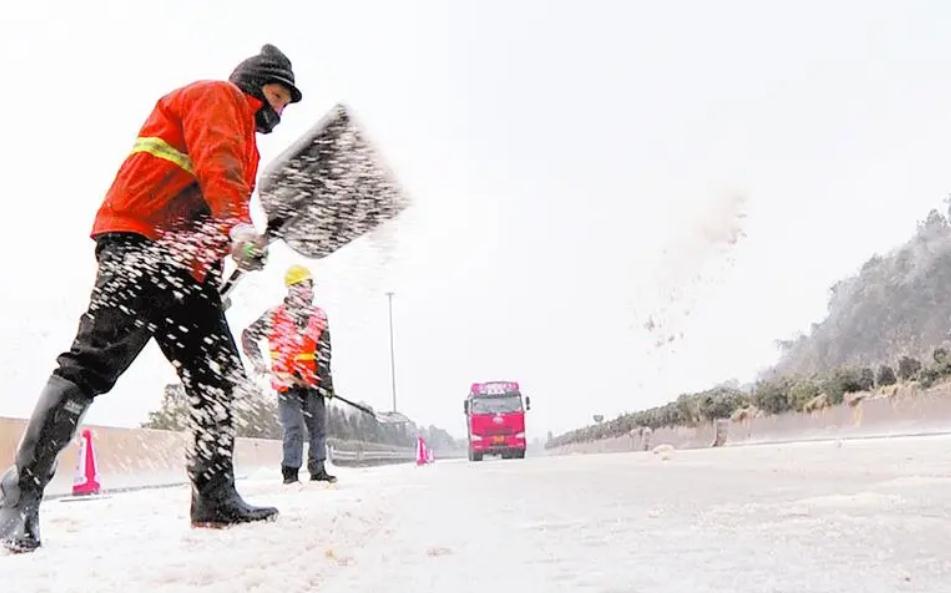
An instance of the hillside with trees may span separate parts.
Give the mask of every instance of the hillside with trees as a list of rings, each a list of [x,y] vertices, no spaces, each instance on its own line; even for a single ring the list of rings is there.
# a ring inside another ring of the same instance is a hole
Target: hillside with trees
[[[747,414],[776,414],[788,411],[807,411],[842,402],[849,394],[886,388],[898,382],[916,382],[924,388],[951,375],[948,338],[951,327],[951,227],[948,217],[933,209],[906,243],[884,255],[876,255],[865,262],[856,275],[842,280],[831,287],[826,317],[801,336],[778,342],[782,350],[780,361],[748,389],[722,386],[698,393],[684,394],[668,404],[639,412],[623,414],[612,420],[585,427],[549,439],[548,447],[620,435],[641,427],[684,426]]]
[[[809,333],[792,340],[779,342],[784,353],[773,372],[778,375],[818,373],[842,366],[875,366],[889,363],[902,355],[926,360],[934,349],[944,344],[951,329],[951,226],[945,216],[934,210],[919,225],[916,233],[908,242],[885,256],[874,256],[865,263],[857,275],[843,280],[832,287],[826,319],[813,326]]]

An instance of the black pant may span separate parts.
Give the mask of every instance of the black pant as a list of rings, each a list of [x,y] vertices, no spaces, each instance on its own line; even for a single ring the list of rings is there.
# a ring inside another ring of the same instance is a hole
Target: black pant
[[[74,383],[92,397],[109,391],[151,338],[155,338],[166,358],[175,366],[191,405],[189,424],[194,437],[189,442],[189,474],[199,490],[233,480],[232,457],[234,438],[232,407],[235,388],[245,381],[244,370],[221,304],[215,274],[202,284],[197,282],[166,247],[134,234],[116,233],[98,238],[96,253],[99,268],[88,311],[81,318],[72,348],[58,357],[59,366],[53,373]]]

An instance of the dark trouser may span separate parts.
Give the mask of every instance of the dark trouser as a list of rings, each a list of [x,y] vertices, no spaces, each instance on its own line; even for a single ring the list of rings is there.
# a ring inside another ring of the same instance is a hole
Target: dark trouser
[[[324,398],[312,389],[292,388],[285,392],[279,393],[279,416],[283,431],[283,467],[297,469],[301,467],[303,459],[303,434],[305,426],[309,437],[308,458],[308,471],[312,474],[319,473],[326,458],[326,415]]]
[[[234,441],[232,406],[235,387],[246,380],[242,365],[224,313],[214,276],[201,285],[182,267],[176,264],[158,244],[132,234],[110,234],[99,238],[96,251],[99,268],[88,311],[81,318],[77,335],[71,349],[58,357],[59,366],[53,373],[73,383],[91,397],[108,392],[153,336],[167,359],[175,366],[191,405],[189,424],[193,434],[188,447],[189,475],[199,492],[233,483],[232,457]]]

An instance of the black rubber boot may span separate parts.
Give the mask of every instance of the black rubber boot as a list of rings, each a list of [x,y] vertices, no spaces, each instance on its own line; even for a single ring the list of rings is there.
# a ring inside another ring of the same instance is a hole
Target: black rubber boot
[[[191,520],[193,527],[223,528],[230,525],[275,519],[279,511],[272,507],[257,507],[247,504],[236,491],[230,449],[226,447],[215,448],[216,454],[212,457],[190,464],[189,471],[192,476]]]
[[[299,482],[299,468],[293,468],[285,466],[282,466],[283,482],[285,485]]]
[[[277,519],[278,509],[271,507],[257,507],[247,504],[237,492],[232,481],[202,492],[193,485],[191,508],[191,521],[193,527],[214,528],[221,528],[236,524],[246,523]]]
[[[247,504],[236,491],[233,466],[234,431],[230,405],[205,398],[207,392],[200,389],[201,403],[192,410],[193,430],[193,447],[189,454],[189,474],[192,481],[191,522],[194,527],[222,528],[230,525],[275,519],[279,511],[272,507],[257,507]]]
[[[9,469],[0,481],[0,540],[7,549],[16,552],[31,552],[41,545],[39,525],[39,509],[45,487],[54,475],[58,455],[72,440],[83,415],[92,401],[76,384],[53,374],[41,394],[16,453],[15,465]]]
[[[316,471],[312,471],[310,475],[310,481],[324,481],[330,483],[334,483],[338,480],[336,477],[327,473],[322,462],[318,466]]]

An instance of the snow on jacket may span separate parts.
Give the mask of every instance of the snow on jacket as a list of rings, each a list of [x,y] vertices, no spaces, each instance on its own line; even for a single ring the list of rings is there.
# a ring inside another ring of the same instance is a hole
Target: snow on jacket
[[[244,93],[233,83],[222,81],[199,81],[176,90],[161,98],[142,127],[130,153],[120,168],[97,214],[92,233],[93,238],[112,232],[128,232],[167,242],[175,255],[185,263],[199,281],[203,280],[209,269],[228,254],[230,245],[229,234],[236,225],[250,225],[249,202],[254,186],[260,156],[256,145],[254,113],[263,105],[260,100]]]

